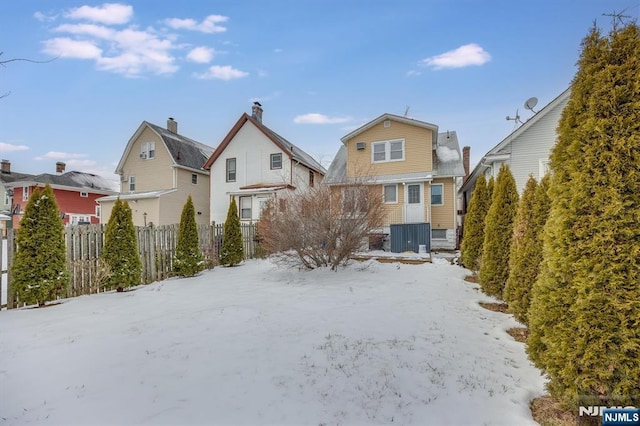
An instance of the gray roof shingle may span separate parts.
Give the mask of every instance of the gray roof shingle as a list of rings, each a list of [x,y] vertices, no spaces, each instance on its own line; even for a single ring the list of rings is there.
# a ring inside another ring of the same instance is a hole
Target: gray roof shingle
[[[186,137],[179,134],[173,133],[166,129],[151,123],[145,121],[149,126],[161,136],[175,163],[181,166],[198,170],[202,170],[205,162],[213,152],[214,148]]]

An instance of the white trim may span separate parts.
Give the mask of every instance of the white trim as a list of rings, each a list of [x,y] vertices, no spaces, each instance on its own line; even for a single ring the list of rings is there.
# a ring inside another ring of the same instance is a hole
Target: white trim
[[[435,206],[443,206],[445,205],[444,200],[444,183],[432,183],[430,186],[430,194],[429,192],[430,200],[430,205]],[[440,193],[441,199],[441,203],[433,203],[432,199],[433,197],[433,188],[437,186],[441,186],[441,195]]]
[[[87,196],[88,198],[88,192],[86,191],[80,191],[80,197],[86,198]]]
[[[28,186],[23,186],[22,189],[22,201],[28,201],[28,200],[30,196],[30,187]]]
[[[382,184],[382,189],[383,203],[386,204],[397,204],[398,202],[398,185],[396,184],[384,184],[383,186]],[[386,198],[386,193],[385,188],[387,187],[393,187],[395,190],[395,200],[391,201],[386,201],[385,196]]]
[[[378,141],[371,142],[371,163],[381,163],[403,161],[405,160],[405,138],[399,138],[397,139]],[[391,159],[391,144],[401,142],[402,152],[402,157],[395,159]],[[384,145],[384,152],[385,156],[384,160],[376,160],[375,157],[376,151],[375,147],[380,145]]]

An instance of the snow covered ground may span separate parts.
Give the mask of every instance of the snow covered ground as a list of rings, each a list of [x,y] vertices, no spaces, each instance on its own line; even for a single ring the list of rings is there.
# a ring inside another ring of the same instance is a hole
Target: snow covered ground
[[[315,270],[310,272],[280,269],[268,261],[254,260],[233,268],[217,268],[191,279],[173,279],[144,286],[134,291],[78,297],[48,308],[0,311],[0,423],[15,425],[127,424],[286,425],[408,424],[427,425],[534,425],[528,406],[530,400],[543,393],[543,378],[526,358],[524,347],[504,332],[517,324],[510,316],[485,310],[478,305],[478,300],[491,300],[479,292],[476,285],[462,281],[467,271],[437,257],[431,265],[382,264],[372,261],[355,264],[342,271]]]

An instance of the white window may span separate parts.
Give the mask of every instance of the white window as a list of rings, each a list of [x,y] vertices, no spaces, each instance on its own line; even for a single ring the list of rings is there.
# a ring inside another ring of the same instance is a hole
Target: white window
[[[23,189],[22,195],[23,193],[23,201],[28,201],[30,193],[29,190],[31,189],[27,186],[23,186],[22,191]]]
[[[443,199],[443,184],[432,184],[431,187],[431,204],[434,205],[442,205],[444,204]]]
[[[446,239],[446,229],[432,229],[432,239]]]
[[[101,214],[101,207],[102,206],[99,205],[95,206],[95,216],[98,218],[100,218]]]
[[[235,182],[236,180],[236,158],[230,158],[226,160],[226,181],[229,182]]]
[[[87,196],[88,198],[88,192],[82,191],[80,193],[80,197],[86,198]]]
[[[197,184],[198,182],[198,175],[196,174],[192,174],[191,179],[192,184]]]
[[[549,161],[548,159],[540,159],[539,162],[539,178],[542,179],[546,174],[550,172]]]
[[[10,196],[8,191],[5,190],[4,197],[4,205],[8,205],[7,206],[12,204],[11,196]]]
[[[140,158],[143,159],[151,159],[155,157],[155,143],[156,142],[153,141],[149,142],[145,142],[141,144]]]
[[[387,203],[397,203],[397,185],[393,184],[394,185],[384,185],[383,190],[384,202]]]
[[[372,143],[372,162],[376,163],[377,162],[400,161],[404,160],[404,139],[397,139],[399,140],[394,140],[375,142]]]
[[[129,179],[129,190],[130,192],[134,192],[136,187],[135,176],[130,176]]]
[[[274,170],[275,169],[281,169],[282,167],[282,153],[278,153],[276,154],[271,154],[270,159],[270,169]]]
[[[407,203],[410,204],[420,204],[422,203],[421,198],[421,185],[419,184],[411,184],[407,186]]]
[[[86,215],[82,215],[72,214],[70,215],[69,216],[69,224],[73,225],[84,224],[90,224],[90,216]]]
[[[246,196],[244,197],[240,197],[240,218],[244,220],[251,220],[252,216],[251,207],[252,201],[252,197],[250,196]]]

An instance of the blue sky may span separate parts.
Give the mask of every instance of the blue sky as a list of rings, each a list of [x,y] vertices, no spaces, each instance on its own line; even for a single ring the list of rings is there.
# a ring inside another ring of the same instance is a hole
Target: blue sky
[[[27,58],[35,60],[57,59],[47,63],[11,62],[0,68],[0,95],[9,95],[0,99],[0,156],[11,161],[12,170],[30,173],[54,173],[56,160],[67,162],[67,170],[89,171],[110,178],[130,137],[143,120],[164,126],[168,117],[177,119],[179,133],[215,148],[244,111],[250,113],[252,101],[259,100],[265,109],[262,122],[327,165],[340,147],[340,137],[385,112],[408,116],[438,125],[441,131],[456,130],[461,144],[471,146],[472,167],[484,153],[513,131],[515,122],[504,119],[518,112],[524,121],[534,113],[522,108],[526,98],[538,97],[537,111],[566,89],[575,74],[581,41],[595,21],[604,32],[610,31],[612,19],[602,15],[620,11],[634,19],[640,18],[640,0],[541,0],[537,1],[417,0],[345,0],[307,1],[301,0],[137,1],[110,3],[75,0],[0,1],[0,59]]]

